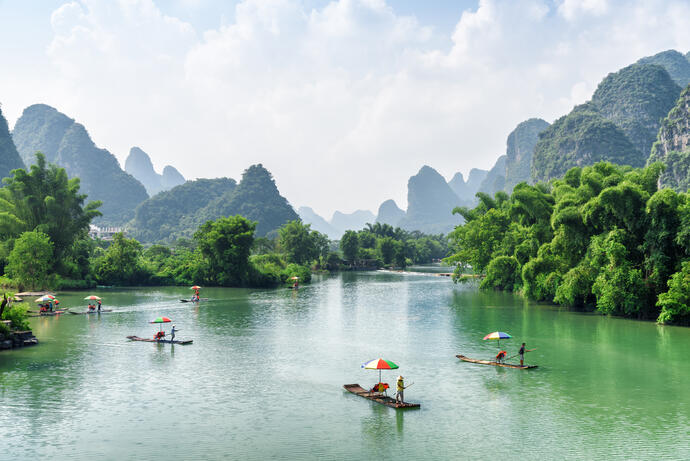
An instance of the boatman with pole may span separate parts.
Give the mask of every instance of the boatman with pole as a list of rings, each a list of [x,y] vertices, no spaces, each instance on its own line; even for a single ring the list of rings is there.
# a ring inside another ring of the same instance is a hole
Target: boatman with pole
[[[180,330],[176,330],[176,326],[174,325],[172,325],[171,336],[171,344],[174,341],[175,337],[175,332]]]
[[[397,388],[396,397],[396,403],[404,403],[404,389],[405,389],[403,377],[402,376],[398,376],[396,390]]]
[[[520,362],[520,366],[524,366],[524,356],[525,352],[528,352],[536,350],[534,349],[526,350],[525,348],[526,344],[523,342],[519,350]]]

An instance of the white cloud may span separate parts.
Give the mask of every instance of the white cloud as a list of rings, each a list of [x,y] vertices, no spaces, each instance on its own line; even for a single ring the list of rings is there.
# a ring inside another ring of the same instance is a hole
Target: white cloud
[[[282,192],[295,205],[310,205],[327,217],[335,210],[373,209],[388,197],[404,203],[407,178],[427,163],[448,177],[476,166],[488,168],[504,150],[507,133],[519,122],[535,115],[551,121],[590,96],[601,77],[646,55],[673,47],[686,52],[690,47],[690,32],[685,18],[690,17],[690,7],[686,1],[563,1],[555,5],[547,0],[481,1],[475,10],[462,12],[447,49],[439,49],[437,32],[412,17],[401,16],[384,0],[339,0],[312,11],[293,0],[246,0],[237,5],[234,21],[202,33],[181,20],[163,15],[152,0],[122,0],[115,3],[86,0],[65,3],[52,15],[54,37],[47,51],[54,68],[46,83],[52,97],[45,101],[83,122],[97,142],[123,159],[131,145],[142,145],[159,167],[171,162],[188,176],[238,176],[249,164],[261,162],[272,171]]]

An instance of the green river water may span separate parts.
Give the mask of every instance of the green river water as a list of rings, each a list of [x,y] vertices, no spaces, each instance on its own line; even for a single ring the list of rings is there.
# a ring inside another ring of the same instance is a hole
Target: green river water
[[[391,459],[690,459],[690,329],[572,312],[552,306],[537,305],[510,294],[480,292],[472,287],[454,285],[447,277],[377,272],[316,277],[312,284],[293,290],[205,289],[202,294],[211,300],[197,305],[179,303],[179,298],[191,295],[188,288],[95,289],[113,313],[99,315],[68,315],[32,319],[32,328],[40,342],[39,346],[0,353],[0,460],[68,459],[327,459],[350,460]],[[376,382],[378,373],[361,369],[361,363],[379,356],[397,362],[401,369],[382,373],[393,388],[398,373],[414,384],[406,392],[406,400],[423,404],[420,410],[394,410],[345,392],[341,385],[355,382],[367,387]],[[512,356],[522,341],[539,349],[526,355],[528,363],[539,364],[538,370],[507,369],[461,362],[455,354],[487,359],[497,353],[496,341],[481,341],[486,332],[506,330],[515,338],[500,343]],[[179,330],[178,338],[193,338],[194,344],[187,346],[129,342],[125,335],[151,336],[157,327],[146,322],[162,314],[171,317]],[[85,292],[60,293],[61,306],[83,306]]]

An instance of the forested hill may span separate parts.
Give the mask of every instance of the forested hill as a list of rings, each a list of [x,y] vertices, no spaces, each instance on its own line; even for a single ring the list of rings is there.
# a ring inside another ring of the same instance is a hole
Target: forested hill
[[[185,182],[185,178],[173,167],[169,165],[165,166],[162,174],[159,174],[155,171],[149,155],[140,148],[135,146],[130,149],[130,152],[125,162],[125,171],[133,176],[144,185],[149,195],[152,196],[164,190],[168,190]]]
[[[637,63],[640,64],[656,64],[665,68],[671,77],[679,86],[683,88],[690,84],[690,52],[685,55],[675,50],[667,50],[658,54],[640,59]]]
[[[181,237],[191,238],[200,225],[204,223],[198,212],[215,199],[233,191],[236,186],[236,181],[229,178],[218,178],[214,179],[201,179],[190,181],[158,194],[141,203],[135,211],[135,217],[129,226],[130,235],[145,243],[164,242],[172,242]]]
[[[7,122],[2,113],[1,107],[0,109],[0,179],[10,176],[10,171],[19,168],[24,168],[24,164],[18,153],[9,131]]]
[[[45,154],[48,161],[64,167],[70,177],[79,177],[81,182],[81,191],[87,194],[90,201],[99,200],[104,202],[100,209],[104,216],[94,221],[101,224],[121,225],[130,220],[137,205],[146,200],[148,196],[143,185],[133,177],[122,170],[116,158],[109,152],[96,146],[83,126],[50,106],[39,104],[26,108],[14,127],[12,136],[20,155],[28,167],[35,162],[35,153],[39,151]]]
[[[225,216],[241,215],[257,223],[256,234],[261,237],[276,230],[289,221],[299,220],[299,216],[288,202],[280,193],[270,172],[264,168],[260,163],[249,167],[243,174],[241,181],[235,189],[212,201],[199,212],[203,222]]]
[[[660,122],[674,105],[682,89],[672,79],[667,71],[662,66],[649,64],[645,65],[635,64],[608,75],[599,85],[592,97],[592,104],[603,117],[617,125],[634,145],[643,155],[648,156],[655,140],[660,126]]]
[[[575,108],[571,113],[557,120],[541,134],[533,155],[532,166],[532,178],[537,181],[544,181],[564,175],[567,170],[576,166],[583,166],[602,161],[607,161],[619,164],[626,164],[639,167],[645,164],[646,158],[641,152],[636,149],[621,129],[612,122],[605,119],[588,104]]]
[[[532,168],[532,180],[542,181],[561,176],[571,167],[591,165],[599,161],[605,161],[638,167],[644,165],[650,154],[651,148],[662,119],[678,98],[680,87],[674,83],[665,69],[654,64],[635,64],[607,76],[599,85],[590,102],[576,107],[571,113],[559,119],[541,133],[533,155]]]
[[[690,84],[681,95],[674,107],[663,121],[657,140],[653,147],[649,162],[661,161],[667,166],[661,177],[661,184],[681,192],[687,191],[690,186]]]

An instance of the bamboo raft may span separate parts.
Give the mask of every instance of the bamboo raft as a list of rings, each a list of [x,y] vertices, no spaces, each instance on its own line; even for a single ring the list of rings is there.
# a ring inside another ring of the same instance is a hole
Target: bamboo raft
[[[74,311],[69,311],[70,314],[80,315],[85,314],[96,314],[112,312],[112,309],[101,309],[100,311],[96,310],[76,312]]]
[[[39,317],[54,316],[62,314],[66,312],[65,310],[57,310],[57,311],[37,313],[31,314],[27,316],[29,317]]]
[[[132,341],[137,341],[157,343],[162,343],[179,344],[183,345],[190,344],[194,341],[192,340],[176,340],[162,339],[158,340],[150,338],[143,338],[136,336],[128,336],[126,337]]]
[[[398,403],[394,398],[375,392],[371,392],[364,389],[358,384],[347,384],[343,386],[345,390],[356,395],[386,406],[398,409],[420,408],[420,404],[416,403]]]
[[[500,363],[494,361],[474,359],[467,357],[463,355],[456,355],[456,357],[464,361],[474,363],[501,367],[521,369],[533,369],[539,367],[536,365],[527,365],[521,366],[516,364]]]
[[[200,298],[199,300],[195,300],[193,301],[189,299],[180,299],[180,302],[186,303],[189,302],[195,302],[204,301],[208,301],[209,298]]]

